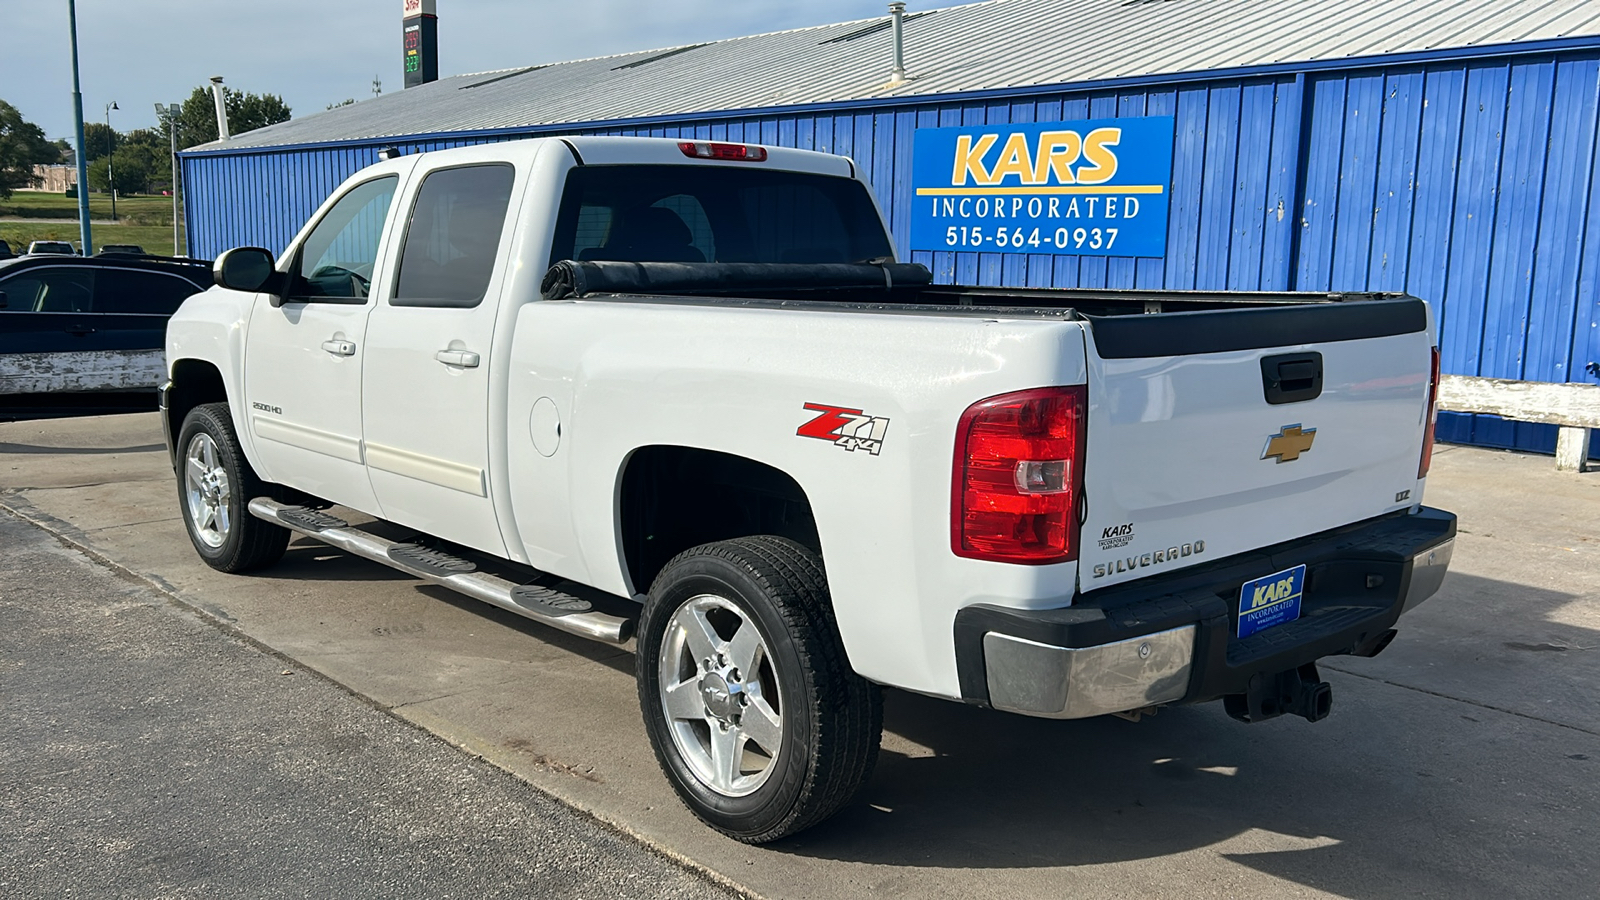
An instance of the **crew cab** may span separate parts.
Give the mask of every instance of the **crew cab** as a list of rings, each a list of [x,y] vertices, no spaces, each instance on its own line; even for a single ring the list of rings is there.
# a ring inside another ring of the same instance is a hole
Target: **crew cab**
[[[215,262],[217,287],[184,303],[169,325],[163,409],[184,518],[195,549],[213,568],[244,573],[276,562],[298,532],[566,631],[617,644],[635,640],[640,706],[666,777],[695,814],[733,838],[758,843],[798,832],[838,810],[870,773],[880,739],[882,685],[1036,717],[1078,718],[1220,699],[1238,720],[1327,716],[1332,693],[1315,666],[1326,655],[1374,656],[1392,640],[1400,615],[1438,590],[1451,557],[1455,517],[1421,505],[1431,451],[1438,358],[1428,304],[1407,295],[1038,290],[934,285],[926,268],[899,262],[872,193],[849,158],[775,147],[656,139],[577,137],[519,141],[388,158],[350,177],[276,258],[260,247],[231,250]]]

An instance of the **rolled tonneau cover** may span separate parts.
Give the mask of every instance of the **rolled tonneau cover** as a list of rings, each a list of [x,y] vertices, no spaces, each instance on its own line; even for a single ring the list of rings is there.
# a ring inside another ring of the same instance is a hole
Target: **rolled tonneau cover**
[[[729,295],[752,291],[773,290],[790,291],[851,289],[876,290],[925,286],[932,283],[931,271],[919,264],[889,263],[705,263],[586,261],[563,260],[552,265],[542,281],[542,295],[547,300],[578,298],[593,294],[704,294]]]

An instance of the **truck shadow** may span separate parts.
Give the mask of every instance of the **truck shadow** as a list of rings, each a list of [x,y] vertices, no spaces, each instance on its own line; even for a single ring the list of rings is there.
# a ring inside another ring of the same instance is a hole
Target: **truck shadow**
[[[632,679],[635,672],[635,659],[632,642],[619,646],[601,643],[573,635],[466,596],[444,587],[430,584],[418,584],[415,589],[421,594],[504,627],[514,630],[585,659],[602,664]]]
[[[412,576],[381,564],[355,556],[309,537],[296,536],[292,539],[283,560],[273,567],[252,573],[251,577],[270,580],[352,582],[393,581],[415,580]]]
[[[874,775],[855,803],[833,820],[772,848],[797,855],[892,866],[981,869],[1074,867],[1167,857],[1205,848],[1250,868],[1341,896],[1508,895],[1540,892],[1528,879],[1548,882],[1556,895],[1570,889],[1594,788],[1595,731],[1536,721],[1436,693],[1427,682],[1405,687],[1360,669],[1370,660],[1341,660],[1345,672],[1324,670],[1337,699],[1331,718],[1315,725],[1288,717],[1250,726],[1232,721],[1217,703],[1168,709],[1136,723],[1110,717],[1062,722],[1024,718],[895,691],[886,694],[886,745]],[[1574,595],[1452,574],[1434,612],[1449,612],[1452,600],[1487,593],[1516,597],[1527,620],[1504,629],[1546,633],[1553,645],[1600,646],[1596,631],[1553,623],[1544,614],[1575,599]],[[1427,627],[1418,626],[1389,649],[1429,655]],[[1494,639],[1482,651],[1546,663],[1564,653],[1525,653]],[[1578,679],[1592,686],[1600,675],[1600,658],[1558,660],[1585,667]],[[1535,796],[1568,796],[1560,806],[1538,803]],[[1541,860],[1538,876],[1517,860]],[[1543,677],[1529,671],[1528,697]],[[1515,780],[1496,776],[1515,769]]]

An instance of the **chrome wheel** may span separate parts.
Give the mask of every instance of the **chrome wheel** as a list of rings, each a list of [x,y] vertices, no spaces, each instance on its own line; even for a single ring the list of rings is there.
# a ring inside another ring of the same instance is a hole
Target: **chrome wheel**
[[[231,488],[227,472],[221,463],[217,445],[209,434],[202,432],[194,435],[185,450],[184,463],[185,500],[190,523],[197,538],[207,546],[213,548],[221,547],[227,539],[232,525],[230,515]]]
[[[750,617],[727,599],[703,593],[684,602],[668,621],[659,658],[659,698],[674,745],[697,780],[718,794],[730,797],[746,796],[762,786],[774,770],[783,743],[784,729],[779,707],[779,687],[768,646]]]

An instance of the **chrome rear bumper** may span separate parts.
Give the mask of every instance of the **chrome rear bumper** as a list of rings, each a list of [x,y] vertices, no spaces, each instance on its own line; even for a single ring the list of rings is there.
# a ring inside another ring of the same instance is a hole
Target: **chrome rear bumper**
[[[1414,555],[1412,559],[1411,578],[1402,608],[1402,614],[1419,605],[1438,591],[1442,584],[1452,558],[1454,540],[1453,535],[1449,540]]]
[[[1249,720],[1284,711],[1280,689],[1318,681],[1306,667],[1329,655],[1374,656],[1391,642],[1400,615],[1439,592],[1452,558],[1456,521],[1453,514],[1425,507],[1415,511],[1392,514],[1179,571],[1075,596],[1071,605],[1046,609],[1024,609],[978,604],[957,611],[954,630],[957,669],[964,701],[1039,717],[1070,719],[1134,710],[1165,703],[1196,703],[1224,697],[1256,698],[1261,709],[1250,709]],[[1304,564],[1309,571],[1299,617],[1240,638],[1238,625],[1240,590],[1254,578]],[[1299,681],[1289,686],[1282,675],[1299,672]]]
[[[995,708],[1040,717],[1066,719],[1083,718],[1146,707],[1181,699],[1188,691],[1197,626],[1189,625],[1108,644],[1082,648],[1057,647],[991,631],[983,640],[990,701]]]

